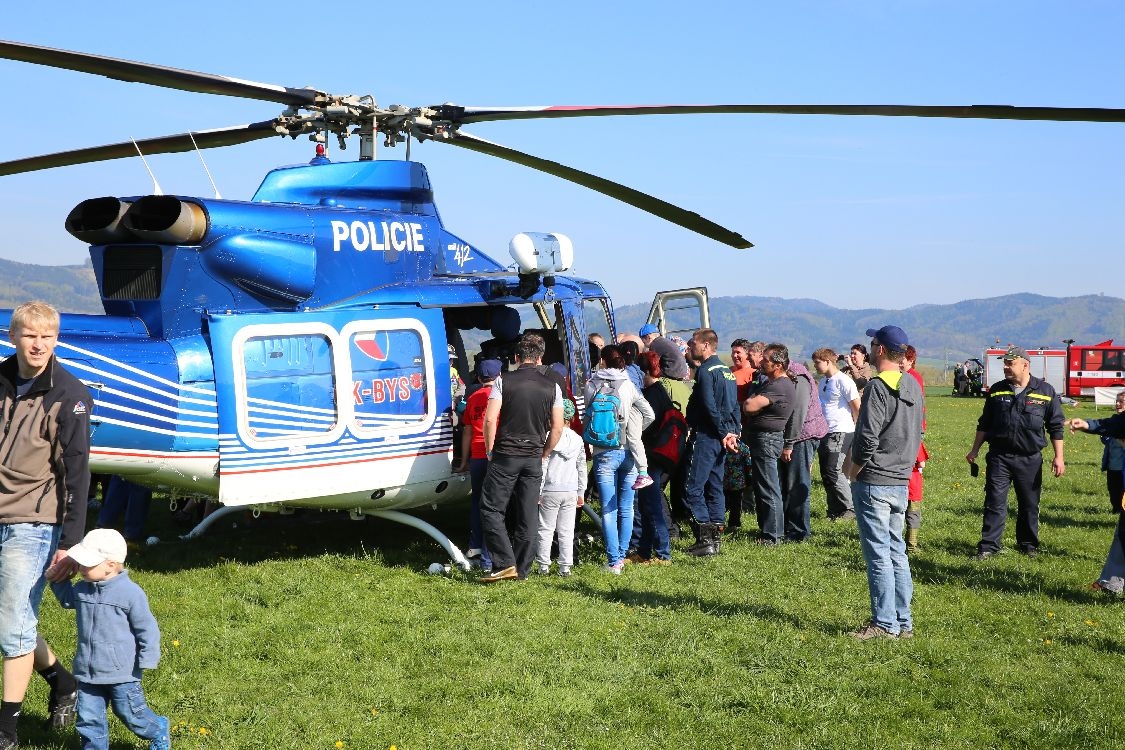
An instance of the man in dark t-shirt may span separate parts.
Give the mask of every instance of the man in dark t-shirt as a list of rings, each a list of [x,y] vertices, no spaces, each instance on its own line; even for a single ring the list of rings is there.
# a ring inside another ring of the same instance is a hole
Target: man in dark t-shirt
[[[755,388],[743,403],[744,420],[743,439],[750,448],[752,463],[751,484],[753,491],[759,528],[758,544],[779,545],[784,533],[784,515],[778,468],[778,461],[784,445],[784,430],[794,407],[796,392],[796,383],[788,377],[789,357],[787,347],[777,343],[766,346],[761,367],[769,380]]]
[[[480,580],[487,583],[516,578],[526,578],[532,566],[535,549],[534,539],[538,521],[537,507],[542,476],[542,462],[550,455],[564,428],[562,391],[556,383],[539,370],[545,350],[544,338],[536,334],[525,334],[516,345],[515,354],[518,368],[504,374],[494,382],[485,411],[484,440],[489,464],[482,489],[481,514],[485,543],[490,552],[494,570]],[[505,524],[505,517],[511,500],[516,502],[514,540],[509,537]]]

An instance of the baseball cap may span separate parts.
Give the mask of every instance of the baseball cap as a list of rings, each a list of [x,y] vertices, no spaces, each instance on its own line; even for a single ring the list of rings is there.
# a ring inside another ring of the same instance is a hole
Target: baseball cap
[[[642,338],[648,335],[653,334],[658,334],[659,330],[658,326],[652,323],[648,323],[641,327],[638,334]]]
[[[569,377],[569,372],[566,365],[559,362],[554,363],[548,366],[551,370],[565,379]]]
[[[100,528],[89,531],[81,542],[67,550],[67,555],[81,565],[87,567],[94,567],[107,560],[119,563],[124,563],[127,553],[127,543],[119,531],[107,528]]]
[[[889,325],[878,329],[867,329],[866,335],[885,347],[889,350],[899,352],[905,352],[909,342],[907,335],[900,327]]]
[[[496,359],[485,359],[480,362],[477,369],[478,376],[486,380],[493,380],[500,376],[503,366],[500,360]]]
[[[1030,361],[1030,358],[1027,352],[1024,348],[1016,346],[1009,346],[1003,357],[1006,362],[1020,358]]]

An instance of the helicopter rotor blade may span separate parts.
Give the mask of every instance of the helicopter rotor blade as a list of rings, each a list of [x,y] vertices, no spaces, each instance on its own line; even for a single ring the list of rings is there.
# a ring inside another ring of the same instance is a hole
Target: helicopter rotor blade
[[[194,150],[196,146],[201,149],[236,145],[276,135],[275,120],[203,131],[199,131],[74,150],[4,162],[0,162],[0,176],[29,172],[62,166],[66,166],[138,156],[138,147],[144,155],[179,152]]]
[[[1125,108],[1083,108],[992,105],[939,106],[919,105],[810,105],[788,104],[662,105],[555,106],[527,107],[463,107],[447,104],[435,107],[450,122],[461,124],[491,121],[604,116],[700,114],[793,114],[871,116],[1056,121],[1103,122],[1125,122]]]
[[[233,96],[292,105],[313,104],[322,93],[308,88],[298,89],[204,73],[83,53],[0,40],[0,58],[89,73],[129,82],[138,82],[168,88],[193,92]]]
[[[446,143],[477,152],[497,157],[541,171],[583,186],[626,203],[704,236],[738,249],[751,248],[753,244],[737,233],[721,226],[697,214],[626,186],[558,163],[537,157],[475,137],[462,131],[458,131],[447,138],[434,138],[435,142]]]

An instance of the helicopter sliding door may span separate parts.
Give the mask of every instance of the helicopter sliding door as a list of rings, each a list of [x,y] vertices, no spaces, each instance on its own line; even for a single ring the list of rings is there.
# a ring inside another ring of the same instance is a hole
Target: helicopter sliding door
[[[449,479],[452,438],[449,377],[439,371],[449,366],[440,310],[392,309],[322,314],[312,323],[308,314],[211,316],[210,327],[217,382],[227,384],[218,388],[220,440],[219,498],[226,506],[279,502],[325,507],[366,507],[378,496],[380,507],[405,507],[427,501],[431,483]]]

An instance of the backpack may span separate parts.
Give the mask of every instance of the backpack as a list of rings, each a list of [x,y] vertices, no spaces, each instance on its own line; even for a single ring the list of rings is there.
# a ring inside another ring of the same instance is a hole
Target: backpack
[[[660,467],[667,473],[674,471],[681,461],[686,451],[689,426],[678,405],[670,401],[671,405],[658,415],[654,425],[655,429],[650,445],[646,451],[650,462]]]
[[[613,381],[609,383],[609,390],[604,390],[600,387],[587,406],[583,434],[584,441],[589,445],[600,448],[611,449],[622,447],[621,437],[621,400],[617,393],[618,384],[623,381]]]
[[[642,439],[649,462],[667,473],[672,473],[679,464],[685,454],[689,427],[678,403],[670,397],[662,384],[654,384],[645,389],[643,394],[652,406],[656,416],[654,420],[642,434]]]

